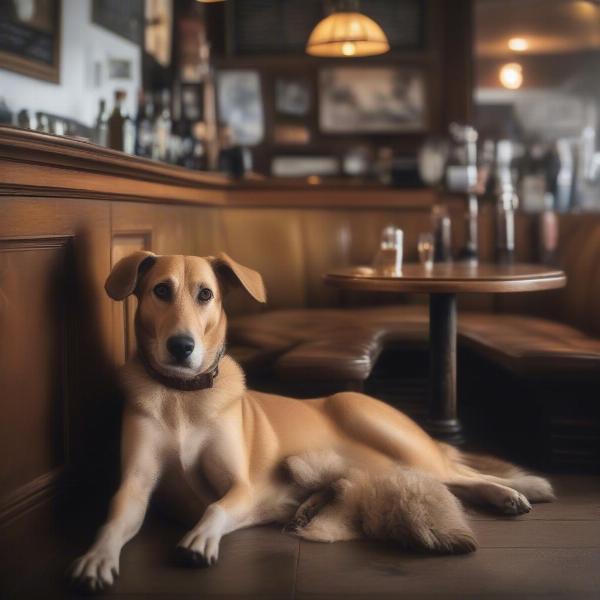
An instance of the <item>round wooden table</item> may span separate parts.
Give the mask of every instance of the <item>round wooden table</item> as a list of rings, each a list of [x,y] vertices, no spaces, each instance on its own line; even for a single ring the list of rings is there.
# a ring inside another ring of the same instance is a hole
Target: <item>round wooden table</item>
[[[461,425],[457,417],[456,384],[456,352],[457,330],[456,293],[511,293],[547,290],[563,287],[567,281],[563,271],[539,265],[519,264],[506,265],[486,264],[473,265],[465,263],[444,263],[435,265],[429,270],[419,264],[405,264],[400,274],[378,271],[370,267],[347,268],[330,272],[324,278],[327,284],[348,290],[391,292],[428,293],[430,297],[429,307],[430,323],[430,366],[431,388],[427,430],[436,437],[452,443],[459,443],[463,441]]]

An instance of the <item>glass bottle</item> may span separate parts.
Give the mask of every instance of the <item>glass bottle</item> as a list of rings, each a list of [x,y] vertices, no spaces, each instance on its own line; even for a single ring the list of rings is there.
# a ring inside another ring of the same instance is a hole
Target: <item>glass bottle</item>
[[[161,161],[167,161],[169,157],[169,148],[171,131],[170,96],[169,91],[165,89],[161,94],[161,105],[160,110],[155,120],[153,130],[153,135],[152,158]]]
[[[98,115],[97,115],[93,132],[93,137],[92,141],[98,145],[106,147],[108,143],[108,130],[106,110],[106,101],[100,98],[99,105]]]
[[[108,144],[110,148],[122,151],[124,150],[124,132],[125,118],[122,111],[122,106],[126,96],[126,92],[122,90],[116,90],[115,93],[113,110],[108,120]]]
[[[146,96],[142,90],[140,90],[138,101],[138,111],[136,117],[136,131],[135,154],[139,156],[150,158],[152,155],[152,146],[153,132],[152,119],[154,110],[151,95]]]

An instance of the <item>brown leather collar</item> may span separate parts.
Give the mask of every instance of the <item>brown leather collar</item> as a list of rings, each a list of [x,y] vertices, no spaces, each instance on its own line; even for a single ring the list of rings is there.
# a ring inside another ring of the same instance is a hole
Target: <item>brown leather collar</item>
[[[213,364],[208,370],[195,376],[195,377],[187,379],[174,376],[168,376],[161,373],[154,368],[150,363],[141,348],[137,349],[141,361],[147,373],[154,379],[166,387],[184,391],[193,391],[207,389],[213,387],[215,378],[219,375],[219,363],[225,352],[225,344],[223,344],[217,355]]]

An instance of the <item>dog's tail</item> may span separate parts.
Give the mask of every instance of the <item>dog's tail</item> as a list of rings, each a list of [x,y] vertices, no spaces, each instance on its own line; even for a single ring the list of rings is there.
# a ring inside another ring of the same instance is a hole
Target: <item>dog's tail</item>
[[[447,457],[456,464],[466,467],[470,470],[488,477],[498,483],[516,490],[525,495],[530,502],[550,502],[556,499],[551,483],[547,479],[532,474],[518,466],[498,458],[487,455],[461,451],[445,444],[440,444]]]

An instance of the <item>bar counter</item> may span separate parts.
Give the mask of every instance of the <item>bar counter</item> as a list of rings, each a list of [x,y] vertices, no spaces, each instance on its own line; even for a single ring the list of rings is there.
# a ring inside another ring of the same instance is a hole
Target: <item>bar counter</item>
[[[304,181],[267,178],[250,178],[239,181],[218,173],[194,171],[145,159],[95,145],[87,141],[50,135],[11,127],[0,126],[0,194],[22,194],[26,192],[44,196],[58,193],[70,197],[88,197],[100,199],[118,199],[134,201],[189,204],[202,206],[348,208],[430,208],[435,200],[435,194],[429,189],[399,189],[381,185],[341,181],[311,185]]]

